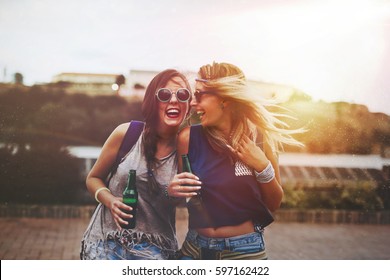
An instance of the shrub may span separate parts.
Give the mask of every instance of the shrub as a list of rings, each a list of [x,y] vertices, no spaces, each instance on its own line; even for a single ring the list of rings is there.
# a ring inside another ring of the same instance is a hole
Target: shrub
[[[374,184],[367,182],[358,182],[340,185],[331,184],[328,186],[314,187],[308,188],[298,184],[284,184],[284,195],[282,203],[282,208],[311,209],[329,209],[352,210],[380,210],[384,209],[384,203],[380,196],[378,195],[377,188]]]
[[[80,180],[79,169],[77,160],[69,156],[66,152],[62,152],[59,147],[47,144],[34,147],[26,147],[8,146],[0,149],[0,201],[4,203],[49,204],[72,204],[77,203],[80,190]]]

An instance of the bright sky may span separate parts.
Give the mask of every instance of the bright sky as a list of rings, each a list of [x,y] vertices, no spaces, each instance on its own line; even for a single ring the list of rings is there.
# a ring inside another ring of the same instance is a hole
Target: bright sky
[[[183,70],[196,71],[201,65],[215,61],[235,63],[252,79],[293,86],[312,96],[316,100],[353,102],[367,105],[372,112],[382,111],[390,115],[390,1],[380,0],[340,0],[336,1],[294,0],[199,0],[195,1],[175,0],[154,1],[150,0],[0,0],[0,81],[10,81],[16,71],[22,73],[26,84],[49,82],[54,75],[63,72],[81,72],[127,74],[130,69],[145,70],[160,70],[173,67]]]

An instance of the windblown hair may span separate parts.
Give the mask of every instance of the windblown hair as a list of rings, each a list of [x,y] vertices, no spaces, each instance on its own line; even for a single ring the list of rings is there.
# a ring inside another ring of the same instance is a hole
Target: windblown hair
[[[155,167],[159,160],[156,157],[158,137],[157,132],[157,125],[159,121],[159,102],[155,95],[158,89],[165,87],[169,81],[176,77],[182,79],[185,84],[187,89],[191,91],[190,85],[185,75],[173,69],[168,69],[161,72],[154,77],[146,89],[141,109],[144,118],[145,126],[143,137],[143,151],[145,155],[149,175],[148,178],[149,190],[155,193],[158,189],[158,185],[153,174]]]
[[[201,67],[198,72],[199,77],[198,81],[202,82],[206,90],[214,92],[224,100],[230,101],[231,111],[233,123],[232,126],[232,134],[230,137],[230,144],[219,131],[212,127],[205,127],[205,131],[212,146],[218,150],[226,151],[226,145],[228,144],[235,148],[243,135],[247,135],[253,140],[258,141],[258,133],[263,134],[263,140],[269,144],[273,152],[276,153],[283,150],[283,144],[303,146],[291,135],[303,132],[301,129],[291,130],[286,123],[279,119],[279,117],[291,117],[284,113],[273,113],[266,109],[266,106],[272,106],[281,107],[269,101],[267,101],[255,92],[255,88],[248,86],[244,73],[237,66],[227,63],[214,63],[212,65],[208,64]]]

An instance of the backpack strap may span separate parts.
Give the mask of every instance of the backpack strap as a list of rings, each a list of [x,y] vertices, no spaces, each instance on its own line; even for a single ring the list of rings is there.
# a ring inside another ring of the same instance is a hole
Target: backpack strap
[[[144,128],[144,122],[138,121],[131,121],[128,130],[127,130],[117,155],[116,161],[119,162],[131,149],[135,144],[140,136]]]
[[[144,122],[138,121],[131,121],[129,126],[123,139],[115,161],[111,169],[111,173],[109,178],[111,178],[116,171],[122,159],[132,148],[135,144],[139,138],[144,128]]]

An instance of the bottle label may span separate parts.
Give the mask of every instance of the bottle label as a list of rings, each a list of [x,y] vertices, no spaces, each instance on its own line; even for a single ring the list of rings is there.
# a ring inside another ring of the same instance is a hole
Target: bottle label
[[[135,198],[123,198],[123,203],[128,204],[133,204],[137,203],[137,199]]]

